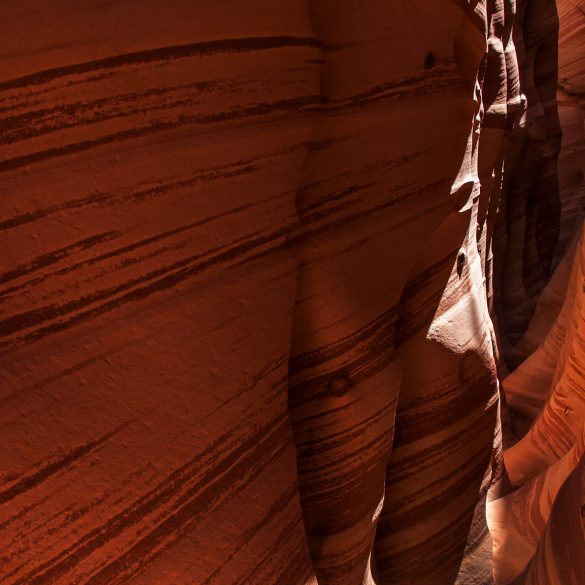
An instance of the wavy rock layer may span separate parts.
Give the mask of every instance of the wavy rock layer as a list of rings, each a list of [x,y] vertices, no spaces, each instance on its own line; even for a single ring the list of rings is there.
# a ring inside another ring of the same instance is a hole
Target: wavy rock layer
[[[6,0],[0,30],[1,255],[0,282],[0,583],[8,585],[75,584],[318,585],[492,585],[492,545],[484,517],[489,487],[498,496],[504,487],[496,335],[490,316],[499,278],[504,282],[502,331],[513,341],[528,320],[518,302],[541,291],[554,255],[559,225],[576,225],[577,219],[559,206],[555,186],[559,130],[555,98],[556,17],[552,2],[523,2],[517,9],[513,0],[412,0],[400,3],[377,0],[185,1],[123,1]],[[494,272],[495,221],[505,204],[507,215],[499,236],[510,262]],[[550,547],[569,508],[557,503],[541,547]],[[575,470],[562,490],[577,492],[583,475]],[[547,551],[532,563],[565,562]]]
[[[495,542],[495,583],[508,584],[527,567],[526,574],[513,583],[578,584],[585,575],[582,552],[585,548],[584,497],[582,478],[585,461],[585,393],[583,332],[585,328],[585,311],[583,289],[585,281],[585,239],[580,234],[569,287],[575,294],[568,295],[557,320],[541,349],[503,381],[509,404],[523,410],[527,419],[534,408],[539,410],[538,415],[525,436],[518,442],[504,451],[506,467],[511,481],[520,489],[491,503],[489,510],[490,526]],[[543,368],[542,364],[548,356],[556,368]],[[567,532],[562,532],[561,522],[565,524]]]
[[[563,258],[582,222],[585,202],[585,183],[583,179],[584,120],[583,95],[583,3],[579,0],[559,0],[555,3],[547,0],[518,1],[514,35],[520,69],[521,90],[525,98],[525,107],[512,134],[510,145],[506,155],[506,170],[504,174],[504,203],[498,220],[497,241],[497,308],[500,340],[508,366],[515,367],[535,352],[558,314],[559,301],[543,310],[536,310],[537,305],[547,305],[550,299],[543,298],[542,293],[549,280],[549,276]],[[562,299],[564,292],[560,280],[556,285]]]
[[[583,342],[585,327],[585,241],[582,227],[575,233],[575,226],[582,225],[583,196],[584,146],[583,125],[585,110],[582,64],[585,46],[585,3],[562,1],[558,3],[560,22],[559,68],[559,110],[564,133],[559,162],[559,180],[562,206],[560,250],[572,236],[572,242],[538,302],[534,316],[521,340],[514,349],[515,357],[533,352],[503,383],[507,400],[513,415],[512,431],[523,437],[504,451],[504,457],[510,480],[520,489],[491,503],[488,514],[495,545],[495,583],[520,585],[537,584],[576,585],[585,579],[584,551],[585,547],[585,485],[582,480],[585,467],[585,346]]]
[[[172,2],[121,3],[40,1],[27,4],[5,2],[2,29],[2,200],[0,205],[3,228],[1,438],[0,580],[3,584],[80,583],[304,584],[314,579],[299,503],[295,453],[287,407],[287,374],[298,262],[286,239],[298,221],[294,200],[311,140],[310,110],[319,104],[319,48],[302,2],[279,2],[278,10],[262,3]]]
[[[498,227],[497,260],[498,321],[501,344],[508,363],[514,366],[526,356],[516,356],[510,346],[516,345],[528,326],[538,298],[549,278],[560,225],[561,206],[558,186],[557,165],[561,139],[561,129],[556,98],[558,71],[558,17],[555,3],[548,0],[520,0],[515,3],[517,12],[513,31],[519,67],[523,107],[511,136],[504,172],[504,193]]]

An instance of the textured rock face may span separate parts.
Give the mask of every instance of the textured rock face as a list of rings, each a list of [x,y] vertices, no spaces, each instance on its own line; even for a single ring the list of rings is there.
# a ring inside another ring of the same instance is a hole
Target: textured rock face
[[[557,255],[565,254],[538,300],[533,316],[520,340],[510,351],[512,363],[530,356],[502,382],[512,415],[512,432],[523,437],[517,443],[512,437],[504,455],[507,472],[517,490],[491,503],[487,512],[494,538],[494,575],[497,584],[578,584],[585,579],[584,551],[585,547],[585,486],[583,482],[585,439],[585,397],[583,332],[585,328],[583,301],[585,288],[585,243],[582,224],[584,198],[583,171],[585,165],[583,123],[585,119],[581,62],[585,53],[585,3],[559,1],[558,8],[560,29],[559,58],[559,110],[563,136],[558,165],[561,211]]]
[[[579,194],[567,195],[580,158],[569,154],[571,141],[582,140],[578,99],[561,102],[560,117],[568,131],[556,171],[560,137],[556,100],[556,14],[553,2],[430,0],[209,1],[123,2],[33,0],[24,4],[7,0],[0,32],[1,253],[0,296],[0,583],[13,584],[332,584],[489,585],[492,580],[492,545],[485,519],[486,499],[505,493],[499,407],[498,342],[490,315],[495,298],[507,358],[529,354],[542,340],[536,297],[547,279],[560,227],[561,247],[578,225]],[[554,572],[551,563],[572,566],[574,553],[556,549],[560,531],[584,482],[572,425],[566,457],[556,468],[552,456],[536,471],[567,480],[536,552],[523,578],[528,584]],[[561,45],[560,73],[567,96],[583,81]],[[506,452],[514,483],[523,471],[513,461],[523,442]],[[582,47],[574,38],[576,23],[560,30],[567,47]],[[499,498],[500,518],[512,517],[518,507]],[[578,547],[580,526],[572,521],[571,546]],[[560,313],[576,319],[576,300]],[[560,15],[577,10],[568,2],[559,4]],[[523,386],[509,400],[518,411]]]
[[[579,584],[585,574],[582,552],[585,548],[584,501],[583,471],[585,467],[585,382],[583,378],[583,332],[585,321],[583,286],[585,282],[585,239],[579,234],[571,273],[565,302],[553,327],[540,348],[503,382],[510,406],[528,418],[536,411],[538,415],[523,438],[503,452],[510,479],[519,489],[491,503],[488,514],[495,543],[495,571],[496,583],[506,584],[525,571],[514,583]]]
[[[524,99],[524,106],[512,135],[506,158],[504,178],[505,190],[500,218],[505,245],[499,242],[498,284],[502,300],[499,315],[501,340],[509,360],[511,355],[509,344],[515,344],[524,331],[533,313],[536,300],[549,277],[556,243],[558,238],[561,205],[558,191],[557,164],[561,135],[556,98],[558,43],[558,17],[555,3],[547,0],[516,2],[517,13],[513,33],[517,50],[521,89]]]
[[[277,10],[262,2],[166,2],[120,2],[5,2],[2,34],[3,196],[2,385],[2,515],[0,577],[1,583],[305,583],[314,578],[298,498],[296,463],[287,405],[287,373],[298,262],[286,239],[298,221],[294,204],[312,131],[310,109],[319,104],[319,51],[304,4],[281,1]]]
[[[542,331],[535,330],[535,307],[552,270],[564,255],[583,218],[583,134],[582,65],[583,42],[582,3],[559,0],[555,2],[532,0],[528,2],[518,2],[514,36],[516,42],[522,92],[527,99],[514,130],[506,157],[503,204],[498,221],[498,242],[496,249],[499,256],[497,284],[501,294],[498,309],[500,339],[508,364],[514,367],[535,351],[543,336]],[[547,329],[556,315],[552,312],[547,321],[542,313],[537,319]],[[526,330],[529,326],[533,328],[534,336]]]

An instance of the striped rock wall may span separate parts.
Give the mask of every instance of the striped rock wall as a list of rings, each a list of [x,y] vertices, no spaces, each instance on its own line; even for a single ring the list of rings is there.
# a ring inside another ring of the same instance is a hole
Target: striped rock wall
[[[538,301],[534,315],[525,333],[514,349],[515,356],[530,355],[503,382],[507,402],[512,412],[512,431],[522,438],[504,450],[506,467],[511,480],[519,489],[489,504],[488,517],[494,540],[494,572],[497,585],[576,585],[585,581],[585,430],[585,393],[583,332],[585,328],[585,244],[583,228],[583,173],[585,166],[583,155],[584,140],[583,61],[585,57],[585,2],[562,0],[558,3],[560,26],[558,104],[563,133],[558,172],[562,207],[560,236],[556,252],[567,249],[555,272]]]
[[[506,171],[504,175],[504,201],[497,224],[496,301],[500,340],[507,364],[513,368],[533,354],[556,318],[560,303],[543,311],[535,308],[542,303],[541,296],[552,272],[564,258],[582,223],[585,203],[585,183],[583,179],[583,3],[578,0],[523,0],[518,3],[514,35],[520,69],[520,83],[525,102],[506,154]],[[544,325],[544,331],[536,332],[535,323]]]
[[[559,24],[556,2],[547,0],[517,0],[516,5],[517,12],[513,33],[517,50],[523,106],[512,134],[507,154],[503,182],[504,194],[498,223],[496,253],[496,301],[500,341],[507,363],[514,367],[528,355],[516,355],[513,348],[525,332],[534,312],[537,300],[549,278],[558,239],[561,214],[561,197],[558,184],[558,161],[561,139],[561,128],[556,97],[558,73],[558,32]]]
[[[0,584],[318,585],[487,585],[493,583],[485,509],[488,489],[502,478],[497,342],[490,314],[497,278],[493,273],[495,229],[513,125],[523,107],[514,0],[373,0],[187,1],[5,0],[0,23]],[[534,50],[531,63],[549,70],[551,54]],[[536,35],[554,52],[554,27]]]
[[[585,559],[583,552],[585,547],[584,524],[585,512],[582,504],[585,491],[585,460],[582,456],[579,464],[563,484],[553,505],[548,523],[534,558],[523,574],[515,581],[514,585],[578,585],[582,583],[585,572]]]
[[[558,177],[561,207],[560,230],[555,255],[560,259],[553,275],[538,299],[536,309],[527,329],[515,345],[507,348],[507,355],[517,363],[528,358],[534,362],[538,361],[541,368],[547,371],[554,370],[555,365],[554,358],[555,349],[546,350],[555,336],[548,333],[554,325],[558,329],[564,319],[557,319],[566,297],[576,294],[576,289],[568,288],[568,284],[585,211],[584,148],[583,127],[585,123],[585,104],[583,98],[585,87],[583,80],[583,46],[585,33],[584,2],[559,0],[557,6],[559,17],[559,76],[557,90],[557,104],[563,133],[558,164]],[[560,338],[552,344],[563,343]],[[512,384],[512,376],[507,382]],[[557,336],[564,334],[559,330]]]
[[[494,538],[494,567],[497,584],[520,583],[576,585],[585,578],[585,564],[582,560],[585,547],[585,490],[583,484],[583,470],[585,463],[585,395],[583,330],[585,326],[584,289],[585,277],[585,240],[582,232],[577,242],[569,290],[557,321],[540,349],[503,381],[509,405],[529,418],[532,412],[537,411],[537,416],[525,436],[503,452],[509,478],[519,489],[491,503],[488,512],[491,532]],[[554,370],[548,365],[555,362]]]
[[[562,214],[561,219],[560,244],[556,254],[564,252],[563,241],[570,241],[582,223],[585,209],[585,167],[583,160],[585,145],[583,130],[585,123],[585,75],[584,71],[585,17],[585,3],[581,0],[557,0],[560,26],[559,33],[559,74],[557,98],[563,135],[559,161],[559,184],[561,191]]]
[[[2,193],[1,383],[0,583],[7,584],[235,584],[275,583],[302,585],[315,581],[300,509],[294,448],[287,405],[287,374],[298,262],[287,238],[298,222],[295,199],[312,136],[311,112],[320,102],[319,76],[321,52],[303,3],[291,0],[270,9],[269,2],[97,1],[40,0],[32,3],[6,2],[2,4],[0,106]]]
[[[481,512],[484,484],[491,479],[492,448],[497,430],[497,390],[481,258],[477,245],[480,200],[478,154],[484,146],[478,138],[484,85],[487,21],[486,6],[477,5],[477,12],[463,10],[454,3],[369,3],[370,11],[357,10],[358,3],[345,3],[349,10],[331,19],[334,3],[319,3],[314,14],[317,34],[329,44],[348,43],[348,49],[327,53],[322,82],[326,110],[314,129],[317,141],[330,141],[341,133],[348,139],[310,156],[299,200],[301,222],[311,228],[302,241],[291,367],[290,407],[298,455],[300,491],[309,546],[319,583],[441,583],[471,582],[459,573],[466,546],[475,550],[486,536]],[[468,572],[479,580],[486,563],[475,562]],[[409,44],[408,38],[420,39],[420,44]],[[432,25],[441,19],[444,29]]]

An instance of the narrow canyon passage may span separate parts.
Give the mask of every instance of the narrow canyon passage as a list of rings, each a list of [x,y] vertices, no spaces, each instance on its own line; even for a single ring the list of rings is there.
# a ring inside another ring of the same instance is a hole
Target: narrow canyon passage
[[[584,585],[585,569],[585,0],[165,0],[2,0],[0,18],[0,585]]]

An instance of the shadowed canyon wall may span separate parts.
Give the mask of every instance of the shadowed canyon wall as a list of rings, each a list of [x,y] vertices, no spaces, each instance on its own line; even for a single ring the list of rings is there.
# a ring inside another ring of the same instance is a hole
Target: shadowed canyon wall
[[[585,54],[585,2],[560,0],[557,4],[559,19],[559,56],[558,110],[563,134],[558,161],[558,183],[560,198],[559,238],[555,253],[561,259],[541,295],[535,299],[534,312],[518,342],[509,349],[510,362],[522,363],[504,379],[503,385],[511,413],[510,435],[504,457],[510,480],[519,489],[491,503],[488,515],[495,544],[494,572],[497,584],[559,584],[576,585],[583,581],[585,573],[585,457],[585,394],[583,333],[585,329],[583,306],[585,287],[585,252],[582,223],[585,200],[585,186],[583,182],[585,137],[584,132],[585,110],[583,77]]]
[[[13,585],[72,584],[241,585],[491,585],[500,583],[574,585],[584,580],[582,507],[584,481],[582,384],[583,196],[583,8],[573,0],[408,0],[301,0],[195,1],[5,0],[0,8],[0,583]]]

